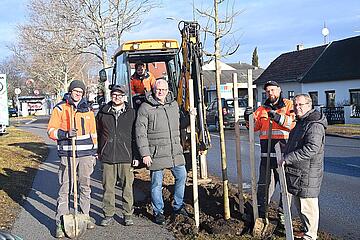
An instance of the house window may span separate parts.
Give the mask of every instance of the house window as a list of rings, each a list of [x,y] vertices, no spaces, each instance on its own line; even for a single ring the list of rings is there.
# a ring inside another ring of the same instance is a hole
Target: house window
[[[332,91],[325,91],[326,97],[326,107],[335,107],[335,90],[330,90]]]
[[[288,99],[292,100],[294,97],[294,91],[288,91]]]
[[[350,96],[350,104],[353,105],[360,106],[360,89],[351,89],[349,90]]]
[[[312,104],[313,106],[317,106],[319,105],[318,102],[318,93],[317,91],[315,92],[309,92],[309,96],[310,96],[312,100]]]

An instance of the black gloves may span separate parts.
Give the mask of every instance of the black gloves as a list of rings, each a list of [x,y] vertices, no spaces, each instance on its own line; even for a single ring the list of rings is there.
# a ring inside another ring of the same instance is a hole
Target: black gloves
[[[71,138],[76,137],[77,133],[76,134],[76,129],[72,128],[73,129],[69,129],[69,131],[67,133],[67,138]]]
[[[251,107],[246,107],[246,109],[244,113],[244,117],[245,121],[249,121],[249,117],[252,113],[253,115],[253,108]]]
[[[274,121],[278,123],[279,123],[281,116],[280,114],[273,110],[270,110],[268,113],[269,118],[270,118]]]

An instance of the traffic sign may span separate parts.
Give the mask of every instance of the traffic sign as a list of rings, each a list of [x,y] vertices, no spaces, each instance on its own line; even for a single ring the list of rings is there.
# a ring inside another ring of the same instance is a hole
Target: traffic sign
[[[21,89],[19,88],[15,88],[14,92],[15,92],[16,95],[19,95],[21,93]]]

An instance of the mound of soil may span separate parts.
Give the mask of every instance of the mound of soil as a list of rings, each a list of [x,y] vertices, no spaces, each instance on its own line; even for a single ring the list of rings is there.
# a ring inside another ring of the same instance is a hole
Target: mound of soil
[[[163,185],[164,213],[166,217],[166,228],[173,233],[176,239],[198,239],[202,240],[215,239],[223,240],[228,239],[255,239],[251,236],[253,223],[251,199],[247,193],[244,197],[245,206],[245,214],[241,215],[239,211],[239,201],[236,186],[229,184],[229,198],[231,217],[229,220],[224,220],[223,215],[224,211],[223,198],[223,188],[221,180],[212,176],[210,183],[199,185],[198,189],[199,195],[200,225],[198,229],[195,226],[193,203],[193,197],[191,173],[189,171],[185,192],[184,204],[189,216],[178,215],[174,216],[172,213],[172,206],[174,187],[174,178],[169,170],[165,170]],[[135,202],[135,214],[139,216],[146,217],[153,220],[150,191],[150,172],[143,168],[134,170],[135,175],[134,188],[141,190],[145,194],[145,198],[141,201]],[[271,223],[277,223],[277,219],[276,203],[271,202],[269,212],[269,219]],[[276,228],[273,234],[266,239],[285,239],[284,229],[280,228]],[[318,239],[336,239],[328,234],[320,233]],[[298,218],[293,222],[294,230],[299,230],[300,222]]]

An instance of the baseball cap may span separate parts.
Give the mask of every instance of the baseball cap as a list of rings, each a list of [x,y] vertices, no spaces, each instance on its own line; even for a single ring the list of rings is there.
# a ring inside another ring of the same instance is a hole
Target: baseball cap
[[[116,92],[126,93],[127,92],[124,86],[122,85],[114,85],[111,90],[111,93]]]
[[[265,90],[267,88],[265,87],[272,86],[280,87],[280,86],[277,82],[273,81],[267,81],[264,85],[263,89]]]

